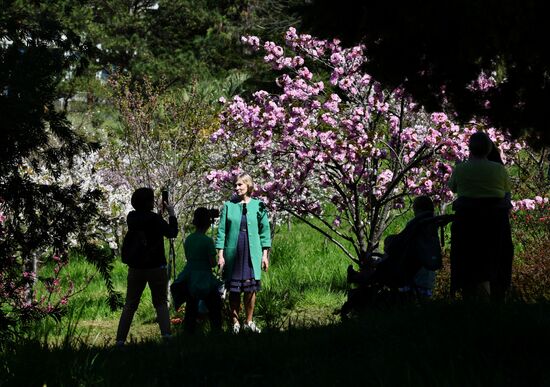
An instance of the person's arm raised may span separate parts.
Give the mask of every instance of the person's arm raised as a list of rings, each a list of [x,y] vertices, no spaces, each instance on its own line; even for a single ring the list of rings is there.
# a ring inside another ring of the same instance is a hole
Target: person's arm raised
[[[161,228],[163,236],[170,238],[176,238],[178,234],[178,224],[176,216],[173,205],[169,205],[165,202],[165,207],[169,215],[168,223],[163,219],[159,216],[161,220]]]

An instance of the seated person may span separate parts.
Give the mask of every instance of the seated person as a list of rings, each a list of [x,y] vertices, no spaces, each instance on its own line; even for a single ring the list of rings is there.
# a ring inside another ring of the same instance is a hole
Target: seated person
[[[221,330],[221,300],[218,289],[221,283],[212,273],[212,269],[216,264],[216,252],[214,242],[206,233],[210,225],[210,218],[209,211],[203,207],[195,209],[193,223],[196,227],[196,231],[187,237],[184,244],[184,248],[187,261],[186,265],[172,285],[171,290],[174,300],[174,305],[176,309],[184,302],[186,302],[186,308],[184,324],[186,330],[192,333],[195,329],[199,310],[199,301],[203,300],[208,309],[212,330]]]
[[[352,267],[348,267],[348,282],[362,285],[377,283],[391,287],[402,288],[407,287],[412,288],[422,295],[430,296],[435,282],[435,271],[441,267],[441,251],[439,238],[437,232],[437,227],[449,221],[448,217],[434,217],[434,206],[432,200],[427,196],[419,196],[413,202],[413,209],[415,217],[409,221],[403,231],[396,235],[390,235],[384,239],[384,254],[373,270],[363,266],[359,272],[355,271]]]

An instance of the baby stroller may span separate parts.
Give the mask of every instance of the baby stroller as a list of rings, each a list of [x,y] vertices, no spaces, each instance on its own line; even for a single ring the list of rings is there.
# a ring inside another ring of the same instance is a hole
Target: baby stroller
[[[372,252],[359,264],[359,271],[354,270],[352,266],[348,267],[348,283],[357,285],[357,287],[348,291],[348,297],[346,301],[338,312],[342,318],[348,317],[351,312],[358,311],[368,308],[379,308],[406,303],[418,297],[418,289],[415,283],[415,276],[422,267],[432,271],[441,268],[442,262],[442,255],[441,248],[444,241],[443,228],[453,220],[453,215],[434,216],[430,213],[415,217],[405,228],[402,232],[396,235],[391,235],[385,239],[384,253]],[[440,239],[438,231],[442,234]]]

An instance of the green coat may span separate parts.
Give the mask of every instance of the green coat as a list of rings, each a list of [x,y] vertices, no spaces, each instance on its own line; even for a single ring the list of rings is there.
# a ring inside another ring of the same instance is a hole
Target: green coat
[[[198,299],[203,299],[216,292],[221,283],[212,273],[212,265],[216,254],[214,242],[211,238],[204,234],[198,232],[194,232],[187,237],[184,244],[185,255],[187,262],[183,270],[174,282],[177,283],[184,282],[190,295]]]
[[[248,234],[250,253],[256,281],[261,279],[261,268],[262,250],[271,247],[271,238],[268,214],[265,204],[257,199],[251,199],[247,206]],[[215,248],[224,250],[225,266],[223,273],[224,280],[230,280],[233,271],[233,267],[237,250],[237,246],[243,207],[241,203],[234,203],[230,201],[226,201],[220,215],[220,219]]]

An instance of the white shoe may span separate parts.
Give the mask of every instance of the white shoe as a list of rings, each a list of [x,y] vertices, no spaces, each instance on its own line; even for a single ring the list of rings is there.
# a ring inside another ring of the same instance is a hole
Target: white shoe
[[[251,321],[244,325],[243,329],[244,331],[248,331],[254,333],[261,333],[261,331],[256,325],[253,321]]]
[[[239,323],[234,323],[232,327],[232,333],[235,334],[239,334],[240,330],[240,328],[241,328]]]

